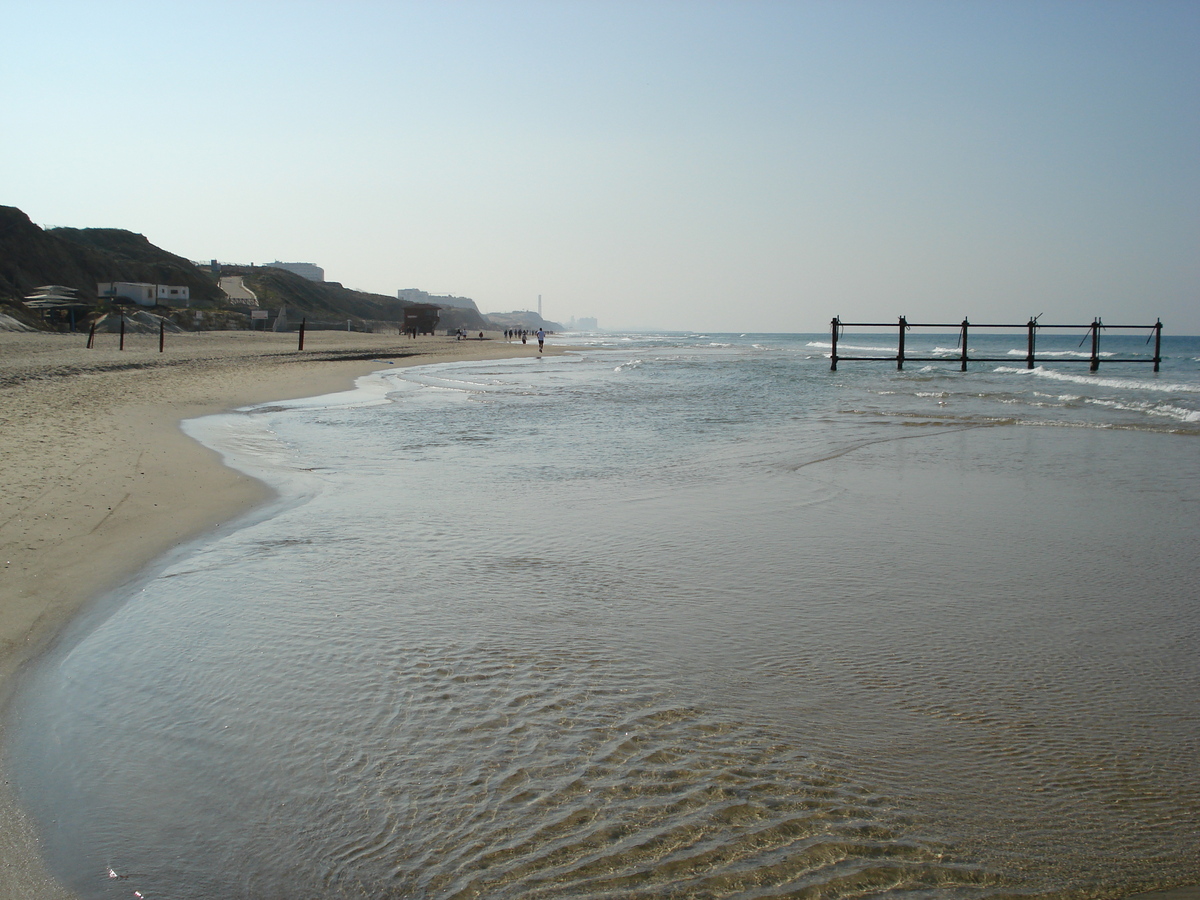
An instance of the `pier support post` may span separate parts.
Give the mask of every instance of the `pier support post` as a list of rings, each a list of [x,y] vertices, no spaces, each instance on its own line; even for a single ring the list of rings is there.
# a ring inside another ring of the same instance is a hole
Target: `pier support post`
[[[905,334],[907,327],[906,317],[900,315],[899,319],[898,332],[897,371],[903,370],[905,355]]]
[[[1090,362],[1090,372],[1097,372],[1099,365],[1099,332],[1101,325],[1101,320],[1098,318],[1093,321],[1091,329],[1092,331],[1092,348]]]
[[[831,324],[831,343],[832,347],[831,356],[831,364],[830,371],[837,371],[838,355],[837,349],[839,326],[839,321],[838,317],[833,317]]]
[[[968,352],[968,332],[969,324],[968,320],[965,316],[961,326],[961,360],[960,371],[967,372]]]
[[[1035,336],[1037,324],[1036,319],[1031,318],[1027,324],[1028,332],[1026,365],[1028,370],[1035,368]]]
[[[1161,338],[1162,326],[1161,319],[1158,319],[1154,327],[1155,335],[1155,348],[1153,362],[1153,371],[1157,373],[1160,369],[1161,353]]]

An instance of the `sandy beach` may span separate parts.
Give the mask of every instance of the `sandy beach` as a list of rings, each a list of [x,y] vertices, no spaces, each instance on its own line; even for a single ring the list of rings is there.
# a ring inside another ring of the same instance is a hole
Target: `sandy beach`
[[[92,600],[118,588],[170,548],[228,524],[270,497],[266,486],[224,465],[216,454],[182,434],[180,421],[251,404],[324,394],[348,388],[359,376],[390,367],[471,359],[537,357],[536,344],[508,343],[495,334],[485,341],[319,332],[307,335],[305,352],[296,351],[296,336],[227,332],[168,336],[165,353],[158,353],[158,335],[127,335],[125,351],[118,351],[116,335],[100,335],[97,349],[87,351],[83,335],[0,333],[0,425],[4,491],[0,506],[0,710],[5,714],[27,666],[41,655]],[[73,898],[43,867],[36,830],[23,812],[6,775],[0,773],[0,898]],[[1198,900],[1199,889],[1188,887],[1143,896],[1148,900]],[[0,717],[0,747],[4,746],[7,717]],[[547,354],[565,349],[549,344]]]
[[[20,672],[91,599],[114,588],[171,547],[230,521],[269,497],[264,485],[224,466],[216,455],[181,433],[180,421],[258,402],[313,396],[349,388],[357,377],[386,367],[468,359],[537,356],[536,344],[509,343],[493,333],[488,340],[459,341],[443,336],[418,338],[325,331],[307,333],[304,352],[297,352],[297,335],[220,332],[170,335],[161,354],[157,335],[128,335],[122,352],[116,335],[97,335],[97,348],[88,351],[85,336],[0,332],[0,427],[4,490],[0,502],[0,704],[7,705]],[[33,829],[20,811],[7,778],[0,787],[0,897],[70,897],[42,869]],[[562,352],[549,344],[546,353]]]

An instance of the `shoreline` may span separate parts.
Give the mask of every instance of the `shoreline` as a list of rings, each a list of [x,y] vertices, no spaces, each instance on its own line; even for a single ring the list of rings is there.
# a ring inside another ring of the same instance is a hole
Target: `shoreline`
[[[316,396],[350,388],[358,377],[387,368],[474,359],[538,357],[536,345],[511,344],[494,335],[485,341],[318,331],[306,334],[306,350],[297,352],[295,334],[216,332],[169,335],[165,352],[158,353],[158,335],[127,335],[124,352],[111,339],[88,351],[85,335],[0,332],[0,424],[5,438],[2,452],[5,489],[0,498],[0,748],[4,746],[10,704],[21,675],[94,600],[121,587],[162,554],[258,507],[274,496],[269,486],[226,466],[219,456],[183,433],[181,421],[259,403]],[[21,809],[13,787],[5,776],[0,784],[0,900],[19,897],[68,898],[75,896],[55,882],[41,862],[35,830]],[[549,344],[545,355],[561,355],[563,348]]]
[[[316,396],[350,388],[358,377],[383,369],[472,359],[537,357],[537,348],[494,339],[482,341],[310,332],[304,353],[295,351],[296,336],[219,332],[169,336],[167,352],[159,358],[156,336],[129,336],[124,354],[114,348],[86,351],[80,335],[0,334],[0,418],[6,491],[0,495],[0,561],[6,575],[0,583],[0,751],[4,744],[13,695],[24,671],[51,648],[69,625],[170,550],[237,519],[270,500],[274,492],[263,483],[227,467],[218,455],[185,435],[179,424],[184,420],[259,403]],[[15,792],[0,767],[0,900],[11,897],[74,898],[44,869],[35,828],[21,810]],[[1200,886],[1136,895],[1142,900],[1200,900]],[[565,348],[547,347],[547,355],[559,355]]]

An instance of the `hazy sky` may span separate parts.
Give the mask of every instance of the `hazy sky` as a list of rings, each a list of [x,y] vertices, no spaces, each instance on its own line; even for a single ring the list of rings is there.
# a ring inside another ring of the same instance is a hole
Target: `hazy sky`
[[[0,60],[0,204],[19,206],[38,224],[129,228],[181,256],[237,262],[309,261],[348,287],[390,294],[407,287],[473,297],[484,312],[534,308],[541,293],[547,319],[596,316],[602,327],[764,331],[824,331],[830,318],[1021,321],[1040,312],[1044,322],[1165,320],[1168,333],[1200,333],[1200,2],[1163,0],[1030,2],[859,0],[816,2],[605,0],[230,2],[0,0],[4,45]]]

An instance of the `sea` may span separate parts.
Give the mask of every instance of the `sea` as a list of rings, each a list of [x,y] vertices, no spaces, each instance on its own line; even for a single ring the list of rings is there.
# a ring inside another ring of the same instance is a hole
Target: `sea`
[[[909,334],[906,363],[843,360],[831,371],[831,335],[693,333],[552,335],[568,352],[404,368],[386,360],[349,392],[247,408],[185,423],[186,431],[277,491],[276,500],[166,557],[85,614],[23,683],[12,713],[7,769],[38,827],[52,871],[85,900],[241,898],[1110,898],[1200,884],[1200,338],[1164,335],[1158,372],[1146,333],[1102,335],[1096,372],[1087,333],[1039,333],[1036,366],[1027,368],[1025,333],[970,334],[969,353],[1000,359],[960,366],[956,334]],[[839,355],[895,355],[896,333],[844,333]]]

